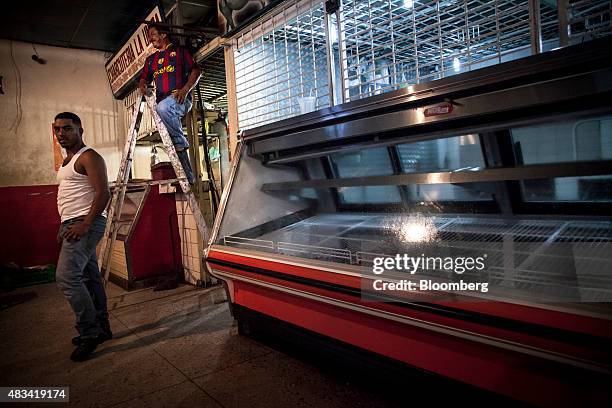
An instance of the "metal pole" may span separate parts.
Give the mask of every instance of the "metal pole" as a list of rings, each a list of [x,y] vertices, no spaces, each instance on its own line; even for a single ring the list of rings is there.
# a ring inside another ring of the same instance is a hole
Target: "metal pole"
[[[183,8],[181,4],[181,0],[176,0],[176,7],[175,16],[174,20],[177,26],[182,27],[183,23],[183,15],[182,17]],[[179,43],[181,46],[185,46],[185,39],[182,35],[184,34],[184,31],[180,28],[176,31],[179,36]]]
[[[341,65],[340,69],[341,79],[342,103],[346,102],[350,99],[349,92],[348,80],[346,77],[348,74],[348,69],[346,48],[346,44],[344,40],[343,19],[342,21],[343,16],[340,9],[335,11],[336,17],[336,27],[338,39],[339,49],[339,57]]]
[[[531,35],[531,46],[533,55],[538,54],[542,52],[541,26],[540,9],[540,0],[529,0],[530,31]]]
[[[329,29],[331,21],[330,16],[326,11],[324,14],[323,22],[325,27],[326,51],[326,59],[328,74],[328,91],[329,105],[330,107],[336,105],[334,98],[334,87],[336,79],[335,78],[334,66],[332,62],[333,54],[333,45],[331,42],[330,33],[330,29]],[[301,56],[300,58],[300,75],[301,73]],[[298,38],[298,48],[299,46],[299,36]],[[299,29],[298,31],[298,37],[299,35]],[[301,82],[301,75],[300,80]]]
[[[187,134],[187,138],[190,145],[189,148],[190,163],[194,173],[195,181],[192,190],[198,199],[201,195],[202,185],[200,167],[198,162],[199,150],[199,142],[197,134],[197,129],[194,133],[193,121],[193,117],[198,115],[194,113],[194,109],[192,109],[186,114],[185,119]],[[192,90],[190,93],[195,106],[195,98]]]
[[[559,40],[559,45],[562,47],[569,45],[569,27],[568,23],[569,19],[569,0],[557,0],[558,8],[558,18]]]

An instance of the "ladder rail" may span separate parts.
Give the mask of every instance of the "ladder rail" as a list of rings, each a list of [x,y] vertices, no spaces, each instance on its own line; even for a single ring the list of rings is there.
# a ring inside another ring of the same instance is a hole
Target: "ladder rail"
[[[108,283],[112,259],[112,253],[119,227],[119,222],[121,215],[129,178],[129,168],[132,162],[135,148],[138,130],[143,116],[144,104],[146,103],[159,133],[181,188],[195,219],[197,227],[205,243],[207,243],[210,237],[209,231],[194,193],[188,181],[167,129],[156,111],[156,101],[154,95],[149,94],[140,98],[130,126],[129,138],[126,142],[115,187],[107,216],[107,221],[101,247],[99,264],[104,271],[104,284]],[[207,274],[206,279],[211,279]]]
[[[103,281],[106,286],[109,275],[113,249],[118,230],[117,222],[115,222],[115,216],[119,220],[121,216],[129,175],[128,169],[131,165],[137,136],[141,121],[142,122],[144,98],[141,97],[136,107],[130,126],[129,137],[125,145],[116,182],[108,212],[105,230],[102,241],[100,253],[99,265],[104,272]]]
[[[204,219],[194,194],[187,179],[167,129],[161,120],[155,108],[156,104],[154,95],[147,95],[145,99],[161,137],[182,190],[186,197],[195,219],[199,231],[203,239],[207,244],[210,235]]]

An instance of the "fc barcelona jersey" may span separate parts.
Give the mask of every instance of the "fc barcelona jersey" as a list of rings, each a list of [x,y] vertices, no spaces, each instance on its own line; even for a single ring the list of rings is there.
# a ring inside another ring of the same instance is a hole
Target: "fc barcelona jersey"
[[[171,47],[164,50],[158,50],[147,58],[141,76],[147,84],[154,80],[156,87],[156,98],[158,102],[171,94],[173,90],[177,90],[181,88],[186,84],[190,72],[194,66],[194,60],[188,51],[181,47]]]

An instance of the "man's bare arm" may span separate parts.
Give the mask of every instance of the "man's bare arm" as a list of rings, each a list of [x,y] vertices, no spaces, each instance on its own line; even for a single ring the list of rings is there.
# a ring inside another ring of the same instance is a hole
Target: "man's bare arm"
[[[90,226],[94,219],[103,212],[107,205],[110,198],[110,194],[108,184],[106,166],[103,158],[97,153],[90,150],[84,159],[83,164],[90,182],[94,188],[95,194],[91,209],[83,222]]]
[[[187,94],[191,91],[198,81],[201,75],[201,69],[195,64],[190,73],[188,79],[186,83],[177,93],[176,98],[179,103],[183,103]]]
[[[103,158],[94,151],[90,150],[83,153],[78,160],[80,168],[82,166],[87,176],[95,191],[94,198],[90,209],[83,221],[73,224],[69,227],[65,237],[69,240],[77,240],[88,231],[95,218],[103,212],[110,198],[105,163]]]
[[[201,75],[201,69],[196,65],[195,64],[191,71],[186,84],[185,84],[183,88],[184,88],[188,91],[187,92],[191,91],[195,85],[198,81]]]

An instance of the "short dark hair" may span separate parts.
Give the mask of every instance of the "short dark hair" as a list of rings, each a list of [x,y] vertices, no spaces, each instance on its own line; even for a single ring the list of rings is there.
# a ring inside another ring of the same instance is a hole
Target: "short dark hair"
[[[161,25],[157,23],[153,22],[154,23],[148,23],[148,30],[155,28],[158,32],[158,33],[170,34],[170,31],[168,27]]]
[[[148,23],[147,31],[148,30],[155,28],[159,34],[166,34],[167,38],[169,42],[172,42],[171,35],[171,30],[167,27],[154,22],[152,23]]]
[[[74,123],[80,125],[78,126],[82,126],[81,119],[75,114],[71,112],[63,112],[56,115],[54,120],[61,119],[71,119]]]

